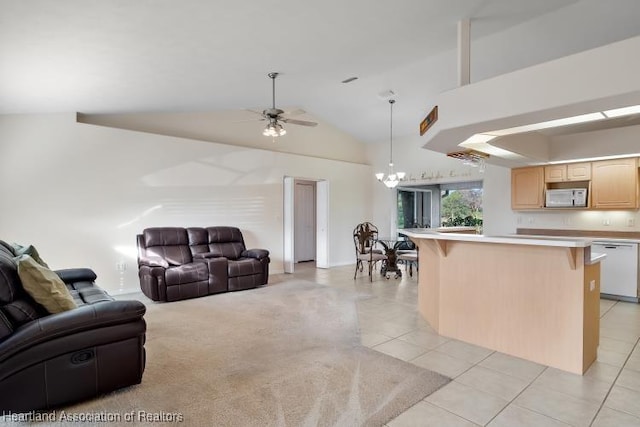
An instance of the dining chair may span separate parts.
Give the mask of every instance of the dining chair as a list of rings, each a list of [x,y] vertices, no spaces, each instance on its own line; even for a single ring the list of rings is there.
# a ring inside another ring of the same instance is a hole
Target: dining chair
[[[400,241],[396,244],[397,262],[405,265],[405,272],[408,266],[410,278],[413,274],[413,266],[415,265],[417,273],[418,269],[418,252],[417,248],[411,240],[407,239]]]
[[[358,270],[363,271],[364,262],[368,262],[368,274],[371,282],[372,280],[372,272],[375,266],[378,261],[386,261],[387,257],[382,250],[375,247],[378,236],[378,230],[376,226],[369,222],[365,222],[357,225],[353,232],[353,237],[356,254],[356,268],[354,274],[354,280],[356,279]]]

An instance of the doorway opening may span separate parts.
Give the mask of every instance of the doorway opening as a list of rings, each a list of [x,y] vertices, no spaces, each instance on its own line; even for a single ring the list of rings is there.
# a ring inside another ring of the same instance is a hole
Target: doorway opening
[[[284,273],[294,273],[296,263],[314,263],[317,268],[329,268],[328,239],[328,222],[329,202],[328,181],[319,179],[288,177],[284,177]]]
[[[316,258],[316,232],[315,234],[316,226],[316,185],[315,181],[299,180],[294,180],[294,263],[307,262],[314,262]]]

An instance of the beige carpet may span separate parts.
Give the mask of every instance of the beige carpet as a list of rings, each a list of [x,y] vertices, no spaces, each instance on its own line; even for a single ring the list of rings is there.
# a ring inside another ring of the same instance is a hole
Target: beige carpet
[[[364,347],[360,344],[354,293],[304,281],[296,281],[245,291],[165,304],[148,304],[147,365],[142,384],[66,409],[70,412],[93,412],[100,411],[124,413],[140,410],[152,413],[181,413],[185,425],[239,426],[381,426],[448,382],[448,378]]]

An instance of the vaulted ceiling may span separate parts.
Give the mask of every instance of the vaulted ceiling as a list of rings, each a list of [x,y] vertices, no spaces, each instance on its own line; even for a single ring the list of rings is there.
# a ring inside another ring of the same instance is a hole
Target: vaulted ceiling
[[[261,126],[245,121],[253,116],[244,109],[262,110],[271,104],[271,85],[266,73],[278,70],[276,103],[283,109],[301,108],[307,111],[303,118],[326,122],[362,142],[383,141],[388,134],[388,91],[393,91],[397,100],[394,116],[396,136],[417,134],[419,122],[432,107],[431,99],[441,92],[457,86],[457,24],[460,19],[471,18],[471,70],[472,82],[640,34],[640,2],[634,0],[601,1],[597,0],[419,0],[377,1],[363,0],[308,2],[298,0],[226,1],[193,0],[99,1],[72,0],[0,0],[0,114],[66,112],[75,111],[90,114],[162,113],[216,113],[233,127]],[[359,77],[351,83],[340,83],[349,77]]]

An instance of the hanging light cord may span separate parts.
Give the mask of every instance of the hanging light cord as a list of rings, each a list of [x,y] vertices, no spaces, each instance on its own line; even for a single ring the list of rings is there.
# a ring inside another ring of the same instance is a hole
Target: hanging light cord
[[[392,99],[390,101],[389,99],[390,107],[390,165],[394,164],[393,163],[393,105],[396,101]]]

